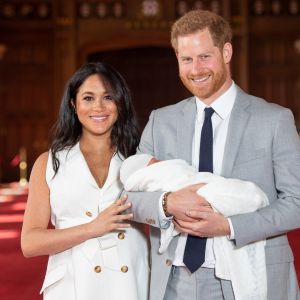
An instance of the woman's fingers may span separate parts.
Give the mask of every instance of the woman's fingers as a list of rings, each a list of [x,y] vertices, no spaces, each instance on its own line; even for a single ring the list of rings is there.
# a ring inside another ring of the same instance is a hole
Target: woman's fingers
[[[125,222],[133,218],[133,214],[124,214],[122,215],[117,215],[113,216],[112,220],[114,229],[123,228],[127,228],[131,226],[130,223],[127,223]]]
[[[127,214],[125,214],[117,215],[113,216],[112,220],[114,221],[112,222],[121,222],[132,219],[133,218],[133,214],[131,213]]]
[[[110,231],[118,229],[127,228],[131,226],[129,222],[125,222],[133,218],[133,214],[131,213],[125,213],[131,206],[130,202],[126,203],[127,199],[127,195],[125,195],[118,199],[101,213],[99,215],[98,221],[102,223],[102,222],[106,223],[108,227],[108,231]]]
[[[132,226],[128,223],[116,223],[113,229],[114,230],[128,228]]]
[[[107,208],[104,211],[112,213],[114,215],[118,214],[124,211],[125,211],[131,207],[131,203],[130,202],[126,203],[128,197],[127,196],[126,194],[119,199],[117,200]]]
[[[123,196],[115,201],[113,205],[118,206],[124,204],[128,198],[128,196],[127,195],[123,195]]]
[[[125,211],[131,207],[131,203],[129,202],[122,205],[119,205],[116,209],[117,213],[121,213],[121,212]]]
[[[126,202],[128,198],[128,197],[129,196],[125,195],[123,196],[119,199],[114,202],[111,206],[114,210],[115,209],[117,210],[114,212],[118,213],[122,212],[126,210],[131,207],[131,203],[130,202],[126,203]]]
[[[112,215],[118,215],[127,210],[131,207],[131,203],[124,203],[126,204],[116,206],[110,207],[107,212]]]

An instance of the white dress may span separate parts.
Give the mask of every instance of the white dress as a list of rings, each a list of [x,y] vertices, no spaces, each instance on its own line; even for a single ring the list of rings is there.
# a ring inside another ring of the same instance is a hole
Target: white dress
[[[54,255],[50,255],[45,279],[41,291],[44,295],[44,300],[118,300],[122,299],[129,300],[148,300],[149,275],[148,252],[148,244],[142,226],[132,222],[132,227],[110,233],[98,238],[88,240],[72,248]],[[79,142],[69,151],[61,151],[59,155],[60,165],[58,173],[53,177],[52,160],[50,154],[47,165],[46,178],[50,190],[51,222],[58,229],[66,228],[89,222],[120,196],[122,188],[119,178],[119,170],[123,160],[116,153],[111,160],[107,179],[103,187],[99,188],[88,167],[79,147]]]

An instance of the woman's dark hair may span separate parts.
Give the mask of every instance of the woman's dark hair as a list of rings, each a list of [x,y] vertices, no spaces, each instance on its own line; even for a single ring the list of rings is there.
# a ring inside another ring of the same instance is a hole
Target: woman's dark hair
[[[100,62],[95,62],[86,64],[76,71],[67,84],[62,99],[58,119],[54,127],[50,149],[51,151],[53,168],[56,175],[60,165],[59,160],[57,156],[57,152],[66,149],[71,149],[79,140],[82,134],[82,125],[79,121],[74,109],[72,102],[76,102],[76,96],[80,87],[89,76],[96,74],[103,80],[104,85],[107,85],[112,91],[113,98],[117,106],[118,114],[117,120],[113,126],[111,134],[111,139],[112,145],[116,147],[116,151],[119,152],[126,158],[131,155],[135,154],[140,138],[140,134],[136,117],[129,89],[125,80],[113,67],[106,63]]]

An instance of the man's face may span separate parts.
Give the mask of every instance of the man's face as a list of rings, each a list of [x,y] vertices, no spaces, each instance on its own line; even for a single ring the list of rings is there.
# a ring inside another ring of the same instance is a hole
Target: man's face
[[[207,104],[211,103],[228,89],[231,83],[229,64],[232,54],[232,48],[230,43],[225,44],[222,50],[215,46],[208,29],[205,29],[186,36],[178,37],[177,53],[176,53],[179,65],[179,74],[183,83],[192,94],[198,97]]]

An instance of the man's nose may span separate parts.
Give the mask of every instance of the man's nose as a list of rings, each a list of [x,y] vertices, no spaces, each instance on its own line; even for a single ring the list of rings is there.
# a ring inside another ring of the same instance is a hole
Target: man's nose
[[[203,62],[199,61],[201,60],[196,60],[194,61],[193,62],[192,69],[192,73],[194,74],[198,74],[203,68],[204,66]]]

